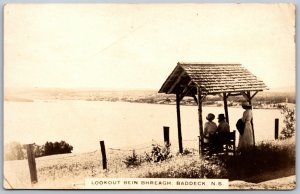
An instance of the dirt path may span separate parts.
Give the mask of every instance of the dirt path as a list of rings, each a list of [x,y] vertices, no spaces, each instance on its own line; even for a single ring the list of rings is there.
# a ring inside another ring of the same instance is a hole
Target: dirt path
[[[248,189],[259,190],[263,189],[272,190],[292,190],[296,188],[296,175],[294,175],[286,177],[270,180],[258,183],[253,183],[242,181],[231,181],[229,184],[229,188],[232,189]]]

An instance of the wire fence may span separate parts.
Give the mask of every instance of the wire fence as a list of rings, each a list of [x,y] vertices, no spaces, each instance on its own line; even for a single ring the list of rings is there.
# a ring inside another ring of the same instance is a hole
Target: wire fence
[[[134,155],[132,154],[137,154],[140,161],[142,161],[147,154],[151,154],[152,151],[155,146],[160,146],[162,149],[165,145],[165,142],[152,139],[152,140],[146,143],[137,144],[133,146],[127,147],[113,147],[107,146],[106,150],[108,151],[108,156],[105,160],[100,158],[99,158],[102,164],[105,161],[109,163],[107,168],[105,170],[109,169],[117,173],[119,169],[124,167],[124,162],[128,157]],[[14,172],[13,175],[15,176],[4,177],[4,183],[7,188],[11,189],[15,189],[14,185],[18,185],[17,187],[23,184],[27,188],[27,179],[30,185],[30,181],[28,178],[30,174],[29,173],[28,169],[24,168],[23,176],[16,175],[21,173]],[[64,160],[65,161],[70,158],[75,157],[81,153],[76,153],[76,154],[60,156],[58,155],[53,158],[49,158],[47,157],[38,159],[39,162],[46,161]],[[194,150],[197,146],[198,139],[182,139],[183,145]],[[171,144],[172,144],[171,151],[173,154],[178,152],[178,142],[174,139],[172,139]],[[85,153],[90,155],[100,151],[103,155],[102,150],[97,149],[96,151]]]
[[[148,150],[152,149],[154,145],[158,145],[162,147],[164,146],[164,142],[162,141],[160,141],[152,140],[152,142],[147,144],[147,147],[145,143],[141,144],[137,144],[133,147],[127,148],[108,147],[107,149],[111,150],[112,151],[125,152],[129,152],[145,150],[145,151]],[[185,142],[192,143],[190,142],[196,143],[200,140],[196,139],[184,139],[183,142]],[[194,148],[198,146],[199,145],[195,145],[191,148]],[[177,144],[175,147],[177,148]],[[192,147],[190,146],[189,144],[189,147]],[[144,147],[141,147],[142,146]]]

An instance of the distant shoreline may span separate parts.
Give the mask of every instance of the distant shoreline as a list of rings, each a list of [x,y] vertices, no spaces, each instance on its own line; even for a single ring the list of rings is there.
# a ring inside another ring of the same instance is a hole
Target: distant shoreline
[[[106,99],[102,100],[95,100],[75,99],[36,99],[36,100],[21,98],[14,98],[12,99],[4,99],[4,101],[9,102],[46,102],[65,101],[78,101],[97,102],[124,102],[131,103],[146,104],[165,105],[176,105],[176,103],[163,103],[165,102],[160,103],[152,102],[153,103],[148,102],[138,101],[110,100]],[[280,109],[280,107],[285,106],[286,103],[277,103],[275,104],[269,104],[269,106],[254,106],[253,109]],[[203,107],[218,107],[222,108],[223,106],[224,105],[216,104],[203,104]],[[181,106],[197,106],[197,104],[191,104],[182,103]],[[294,103],[288,103],[287,105],[290,107],[296,106],[296,104]],[[228,106],[231,108],[239,108],[242,106],[238,105],[233,105],[235,106]]]
[[[93,101],[91,102],[100,101],[121,102],[140,103],[153,104],[176,105],[176,96],[173,94],[165,94],[159,93],[155,90],[121,90],[117,91],[107,90],[85,89],[66,89],[44,88],[33,88],[29,89],[9,89],[5,90],[4,101],[26,102],[45,101],[70,100]],[[280,92],[264,91],[259,93],[252,99],[253,109],[279,109],[286,103],[295,104],[296,100],[296,96],[295,92]],[[208,95],[205,99],[202,104],[205,107],[223,107],[223,97],[216,95]],[[228,107],[241,107],[241,103],[245,100],[243,96],[230,96],[228,99]],[[181,106],[198,106],[192,97],[184,97],[181,101]]]

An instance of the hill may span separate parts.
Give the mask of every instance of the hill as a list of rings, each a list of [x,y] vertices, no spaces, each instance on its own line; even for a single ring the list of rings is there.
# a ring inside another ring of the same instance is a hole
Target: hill
[[[160,94],[157,90],[107,90],[94,88],[90,89],[81,89],[83,88],[75,89],[51,88],[18,88],[16,89],[5,89],[4,98],[5,101],[24,101],[22,102],[57,100],[75,100],[98,101],[118,101],[133,102],[144,103],[167,104],[175,104],[176,102],[175,95]],[[290,88],[275,89],[267,90],[269,91],[259,92],[253,100],[253,104],[258,108],[265,108],[267,107],[272,108],[276,108],[278,104],[287,102],[291,103],[295,103],[295,91]],[[222,97],[217,95],[213,96],[207,96],[204,101],[204,105],[222,106]],[[244,99],[242,96],[236,96],[232,97],[229,97],[229,106],[239,106]],[[190,97],[185,97],[181,102],[181,104],[186,105],[196,105],[194,99]]]

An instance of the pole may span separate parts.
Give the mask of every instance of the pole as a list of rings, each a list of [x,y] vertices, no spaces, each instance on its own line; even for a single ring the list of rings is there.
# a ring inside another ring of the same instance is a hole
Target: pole
[[[229,117],[228,114],[229,116],[228,111],[227,98],[226,93],[223,93],[224,108],[226,120],[226,121],[229,125]]]
[[[279,139],[278,138],[279,126],[279,120],[277,117],[275,120],[275,140]]]
[[[164,143],[168,145],[170,143],[169,138],[169,127],[168,126],[164,126],[163,128],[164,138]]]
[[[101,152],[102,154],[102,159],[103,169],[106,170],[107,168],[107,161],[105,147],[104,141],[100,141]]]
[[[181,124],[180,108],[180,102],[179,93],[176,93],[176,105],[177,115],[177,119],[178,135],[179,151],[179,153],[183,153],[182,139]]]
[[[203,127],[202,112],[202,96],[200,88],[197,88],[198,98],[198,115],[199,127],[200,141],[199,139],[200,149],[199,151],[200,153],[201,156],[203,152],[203,144],[202,146],[203,138]]]
[[[255,135],[254,130],[253,117],[251,121],[253,136],[253,141],[255,147]],[[249,93],[249,104],[252,105],[250,95],[250,90]],[[252,111],[252,108],[251,109]],[[252,113],[252,115],[253,115],[253,114]]]
[[[36,163],[35,158],[33,146],[33,144],[28,144],[27,147],[27,154],[29,169],[30,173],[31,183],[34,184],[38,182],[37,175]]]

